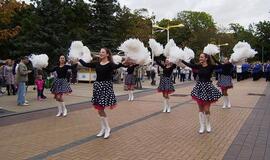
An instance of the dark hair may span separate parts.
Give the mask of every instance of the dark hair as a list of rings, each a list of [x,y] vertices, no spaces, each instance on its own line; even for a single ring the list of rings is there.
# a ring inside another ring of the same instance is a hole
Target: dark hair
[[[104,49],[108,55],[108,58],[109,62],[113,62],[112,54],[110,49],[106,48],[102,48],[100,49]]]
[[[207,58],[207,63],[208,65],[212,65],[213,63],[212,64],[212,60],[211,56],[205,53],[200,53],[202,54],[206,57],[204,58]]]

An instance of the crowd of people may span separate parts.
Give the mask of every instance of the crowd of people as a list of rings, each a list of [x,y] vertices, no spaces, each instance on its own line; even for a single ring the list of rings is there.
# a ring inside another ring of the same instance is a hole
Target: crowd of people
[[[125,88],[128,92],[128,101],[134,101],[134,88],[141,89],[141,82],[146,78],[151,81],[151,85],[157,85],[156,80],[157,75],[161,76],[157,90],[162,93],[164,100],[163,112],[171,113],[171,107],[169,103],[170,96],[169,95],[175,91],[174,86],[177,79],[181,82],[192,79],[192,74],[196,84],[191,92],[192,99],[197,102],[199,110],[199,118],[200,126],[199,133],[211,132],[210,115],[210,105],[223,96],[223,108],[231,108],[231,104],[227,90],[233,88],[232,79],[236,77],[238,82],[252,76],[254,81],[262,77],[266,77],[266,81],[270,81],[270,62],[263,64],[258,63],[250,64],[247,63],[240,65],[230,63],[226,57],[223,62],[217,61],[214,57],[202,52],[199,57],[199,63],[194,63],[194,61],[187,62],[183,60],[176,64],[170,62],[163,56],[155,57],[153,62],[149,65],[142,66],[127,58],[121,63],[117,64],[113,62],[111,50],[104,48],[99,51],[98,60],[87,63],[80,59],[71,61],[68,64],[66,58],[63,54],[59,58],[57,66],[52,68],[36,69],[29,67],[29,61],[28,57],[22,57],[18,63],[9,59],[0,61],[1,65],[0,70],[0,79],[1,87],[6,87],[6,91],[7,95],[17,95],[17,105],[22,106],[28,106],[29,104],[25,98],[29,74],[34,74],[35,79],[34,82],[37,93],[37,100],[42,100],[48,98],[43,94],[48,74],[54,74],[54,80],[50,90],[53,95],[58,107],[57,117],[63,116],[67,116],[68,112],[64,100],[64,95],[71,93],[70,83],[77,83],[77,65],[79,61],[82,66],[95,69],[97,77],[93,85],[93,96],[91,101],[98,112],[101,124],[101,129],[97,136],[107,138],[110,136],[110,128],[108,118],[105,112],[106,108],[115,109],[117,102],[113,87],[113,82],[117,69],[122,68],[125,70],[124,79]],[[216,72],[217,84],[221,91],[214,86],[211,79],[214,72]],[[4,93],[0,87],[0,92],[3,96]]]

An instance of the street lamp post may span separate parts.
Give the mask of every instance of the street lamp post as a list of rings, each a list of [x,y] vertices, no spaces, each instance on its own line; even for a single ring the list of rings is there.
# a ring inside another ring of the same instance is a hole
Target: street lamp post
[[[228,46],[230,44],[227,43],[222,44],[217,45],[219,48],[219,61],[221,61],[221,59],[223,56],[221,52],[221,46]]]
[[[177,28],[184,27],[184,25],[182,24],[177,24],[179,25],[175,25],[169,26],[169,25],[166,27],[161,27],[157,25],[153,25],[154,28],[158,28],[164,30],[168,31],[167,32],[167,42],[169,42],[170,37],[169,39],[170,34],[169,29],[172,28]]]

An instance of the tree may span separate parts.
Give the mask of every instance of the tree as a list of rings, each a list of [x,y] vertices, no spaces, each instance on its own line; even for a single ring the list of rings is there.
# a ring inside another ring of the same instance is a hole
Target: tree
[[[88,0],[91,4],[92,20],[89,25],[90,27],[89,29],[91,33],[91,35],[88,40],[87,43],[96,51],[103,47],[106,47],[112,49],[116,46],[116,41],[114,38],[113,33],[115,29],[116,21],[116,12],[120,5],[117,2],[117,0]]]
[[[176,19],[183,23],[186,28],[186,32],[189,34],[185,37],[189,39],[186,40],[186,45],[193,49],[195,53],[199,53],[202,52],[203,48],[209,43],[217,43],[215,37],[216,37],[217,29],[215,25],[214,21],[211,15],[205,12],[185,11],[183,11],[178,13]]]

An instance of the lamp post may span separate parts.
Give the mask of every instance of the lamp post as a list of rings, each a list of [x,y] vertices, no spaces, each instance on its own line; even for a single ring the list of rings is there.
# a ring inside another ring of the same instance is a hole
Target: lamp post
[[[169,42],[169,34],[170,36],[169,29],[172,28],[177,28],[184,27],[184,25],[182,24],[177,24],[179,25],[175,25],[169,26],[169,25],[166,27],[161,27],[157,25],[153,25],[154,28],[158,28],[164,30],[168,31],[167,32],[167,42]]]
[[[221,59],[223,56],[221,52],[221,46],[228,46],[230,44],[227,43],[222,44],[217,45],[219,48],[219,61],[221,61]]]

